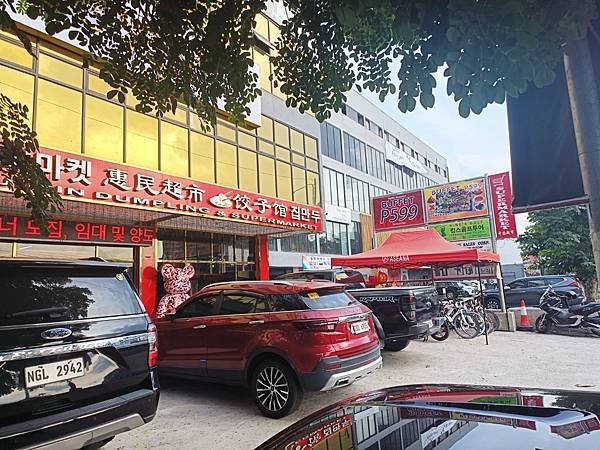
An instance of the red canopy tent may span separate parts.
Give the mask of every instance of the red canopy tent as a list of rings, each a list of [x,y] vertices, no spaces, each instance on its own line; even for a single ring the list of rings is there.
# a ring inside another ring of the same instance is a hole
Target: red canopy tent
[[[398,232],[391,234],[380,247],[361,253],[349,256],[332,257],[331,262],[332,266],[343,266],[357,268],[373,267],[382,268],[414,268],[426,266],[443,266],[482,262],[489,263],[500,263],[499,255],[491,252],[474,249],[468,249],[447,241],[434,229]]]

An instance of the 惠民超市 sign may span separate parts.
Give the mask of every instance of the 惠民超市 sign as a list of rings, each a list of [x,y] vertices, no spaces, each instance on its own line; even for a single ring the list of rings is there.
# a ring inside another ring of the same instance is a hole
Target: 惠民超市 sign
[[[420,191],[402,193],[373,198],[373,210],[374,230],[379,231],[423,225],[425,221],[422,192]]]
[[[474,219],[429,225],[429,227],[434,229],[444,238],[449,241],[464,241],[491,237],[491,231],[490,220],[487,218]]]
[[[40,148],[36,155],[36,159],[41,168],[60,195],[65,199],[87,201],[118,206],[231,220],[281,228],[319,232],[323,230],[321,208],[270,197],[233,188],[229,188],[125,165],[88,157],[84,155]],[[7,190],[5,182],[3,189]]]

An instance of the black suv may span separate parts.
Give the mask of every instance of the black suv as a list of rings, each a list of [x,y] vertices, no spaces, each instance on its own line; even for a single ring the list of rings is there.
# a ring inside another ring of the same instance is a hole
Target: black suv
[[[352,289],[356,289],[365,288],[365,281],[363,276],[359,271],[348,269],[343,269],[308,270],[284,274],[277,277],[275,279],[286,280],[303,280],[307,281],[316,280],[323,280],[346,285],[347,288]]]
[[[61,448],[98,448],[112,439],[116,434],[141,426],[154,418],[159,398],[159,388],[156,370],[158,352],[155,326],[150,321],[126,273],[127,266],[91,261],[66,262],[13,260],[0,260],[0,410],[0,448],[42,447]]]
[[[569,275],[547,275],[515,279],[506,285],[504,293],[507,308],[520,306],[521,299],[525,300],[527,306],[538,306],[540,297],[550,284],[559,293],[572,291],[577,295],[569,300],[570,305],[580,304],[585,298],[583,287],[577,279]],[[500,299],[498,289],[488,289],[483,292],[487,309],[500,309]]]

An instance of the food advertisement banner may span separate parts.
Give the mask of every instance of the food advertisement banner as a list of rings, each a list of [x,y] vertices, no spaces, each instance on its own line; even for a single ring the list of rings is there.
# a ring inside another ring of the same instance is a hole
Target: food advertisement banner
[[[502,239],[517,238],[518,236],[515,217],[512,211],[512,193],[511,189],[510,176],[508,172],[501,173],[489,176],[490,189],[492,200],[494,218],[496,230],[497,239]]]
[[[191,215],[242,222],[300,231],[322,232],[323,228],[322,208],[269,197],[263,195],[193,180],[97,159],[82,155],[41,148],[36,154],[37,162],[59,194],[66,199],[157,211],[166,213]],[[6,183],[3,185],[0,178],[0,189],[7,190]]]
[[[429,226],[435,230],[448,241],[460,241],[487,238],[491,237],[491,227],[489,218],[473,219],[448,223],[442,223]]]
[[[443,222],[474,217],[485,216],[489,214],[485,183],[485,178],[480,178],[456,182],[443,185],[426,188],[424,194],[428,223],[434,223]]]
[[[425,224],[425,214],[423,204],[422,191],[415,191],[403,193],[394,194],[373,198],[373,211],[374,229],[376,232],[417,226]]]

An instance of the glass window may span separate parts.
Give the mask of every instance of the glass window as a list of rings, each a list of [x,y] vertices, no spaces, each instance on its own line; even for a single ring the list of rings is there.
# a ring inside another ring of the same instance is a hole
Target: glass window
[[[305,304],[311,309],[325,309],[345,307],[357,303],[357,301],[342,289],[343,290],[315,290],[314,293],[307,293],[299,294]]]
[[[191,177],[196,180],[205,181],[211,183],[215,183],[214,148],[214,138],[194,132],[191,132],[191,147],[190,151],[191,163]]]
[[[29,123],[31,124],[33,113],[33,98],[34,76],[0,65],[0,92],[9,97],[13,102],[27,105],[29,109],[28,116]]]
[[[265,299],[261,296],[260,297],[246,294],[224,294],[222,302],[219,312],[219,315],[228,315],[247,314],[265,312],[267,308]]]
[[[0,275],[0,288],[6,298],[20,300],[0,302],[0,325],[32,324],[50,322],[61,320],[72,320],[143,313],[139,300],[127,279],[116,275],[121,273],[112,268],[106,269],[97,267],[88,269],[78,268],[69,270],[48,268],[34,268],[29,267],[4,269]]]
[[[161,121],[161,134],[160,138],[161,146],[160,158],[161,166],[161,171],[169,174],[187,177],[189,173],[188,148],[188,130],[182,127]]]
[[[214,315],[218,298],[218,295],[207,295],[194,300],[192,300],[182,308],[178,310],[177,314],[177,318],[182,318],[201,317]]]
[[[540,279],[532,279],[528,281],[528,286],[526,286],[530,288],[535,287],[546,287],[550,284],[554,284],[555,283],[548,283],[548,281],[542,278],[538,278]]]
[[[126,130],[126,163],[150,169],[158,169],[158,119],[127,109],[126,114],[127,125]]]
[[[310,253],[316,253],[316,236],[313,234],[309,235],[303,234],[301,235],[297,235],[285,237],[281,238],[281,250],[285,252]]]
[[[351,254],[356,254],[362,252],[362,240],[360,222],[354,222],[354,221],[350,224],[349,228],[350,250]]]
[[[214,131],[211,124],[205,122],[203,123],[194,110],[190,111],[190,127],[195,130],[207,133],[208,134],[213,134]],[[204,125],[205,129],[205,130],[202,129],[202,125]]]
[[[112,87],[98,76],[88,71],[88,89],[92,91],[96,92],[105,96],[110,91],[115,89]]]
[[[239,172],[240,176],[239,183],[239,187],[242,189],[248,190],[252,192],[258,192],[258,188],[257,157],[256,153],[243,149],[239,149],[238,155],[239,159]]]
[[[318,158],[317,145],[317,140],[312,137],[305,135],[305,148],[307,156],[312,157],[310,158],[316,159]]]
[[[253,150],[256,150],[257,146],[256,141],[256,137],[240,131],[238,131],[238,135],[239,145]]]
[[[525,280],[516,280],[512,282],[507,285],[512,289],[518,289],[525,288],[527,285],[527,281]]]
[[[292,150],[293,150],[300,153],[304,153],[304,148],[303,135],[299,132],[293,129],[290,129],[290,141]]]
[[[277,161],[276,165],[277,169],[277,197],[288,200],[292,201],[292,187],[291,166],[288,164],[283,162]]]
[[[164,114],[164,118],[182,123],[182,124],[187,125],[187,114],[186,110],[181,108],[182,107],[177,107],[174,114],[171,110],[166,111]]]
[[[276,154],[275,153],[273,144],[259,139],[259,150],[262,152],[272,155]]]
[[[287,162],[290,162],[290,150],[288,150],[282,147],[276,146],[276,156],[277,158]]]
[[[78,92],[44,80],[39,80],[38,87],[36,130],[40,146],[74,152],[81,152],[82,101],[82,94]]]
[[[288,127],[278,122],[274,122],[275,138],[275,143],[284,147],[289,148],[290,146],[289,131]]]
[[[293,178],[293,197],[295,201],[303,203],[307,203],[306,173],[304,169],[294,167],[292,168]]]
[[[18,44],[9,42],[3,39],[0,39],[0,58],[7,61],[29,68],[33,67],[32,66],[32,56],[22,47],[24,46]]]
[[[267,18],[263,15],[259,13],[255,16],[256,26],[254,30],[254,31],[260,35],[265,39],[268,41],[269,39],[269,22]]]
[[[217,184],[224,186],[238,188],[237,161],[237,148],[233,145],[221,141],[217,141],[216,153],[217,169]]]
[[[101,100],[91,96],[87,95],[86,100],[85,141],[85,153],[90,156],[97,157],[106,160],[119,162],[123,162],[123,107],[117,105],[105,100]]]
[[[264,139],[273,142],[273,121],[269,118],[263,115],[261,118],[261,125],[258,129],[258,135]]]
[[[219,120],[217,123],[217,136],[221,137],[228,140],[235,142],[236,140],[236,132],[234,128],[226,124],[222,121]]]
[[[269,38],[271,43],[275,43],[278,39],[281,33],[278,25],[271,21],[269,21],[269,30],[270,34]]]
[[[308,203],[314,205],[321,205],[321,193],[320,189],[319,174],[311,172],[307,172],[307,185]]]
[[[296,153],[292,153],[292,162],[297,165],[304,166],[305,166],[305,157]]]
[[[261,194],[264,194],[272,197],[276,197],[276,188],[275,165],[275,161],[270,158],[265,156],[259,155],[259,190]]]
[[[256,49],[255,48],[253,52],[254,58],[254,64],[258,65],[259,73],[259,82],[260,88],[268,92],[272,92],[271,82],[269,78],[270,76],[270,65],[269,56],[261,52]]]
[[[83,72],[81,68],[40,52],[39,56],[38,65],[39,74],[62,82],[71,85],[82,88]]]
[[[319,171],[319,167],[318,162],[312,159],[308,158],[306,158],[306,166],[309,170],[317,172]]]

